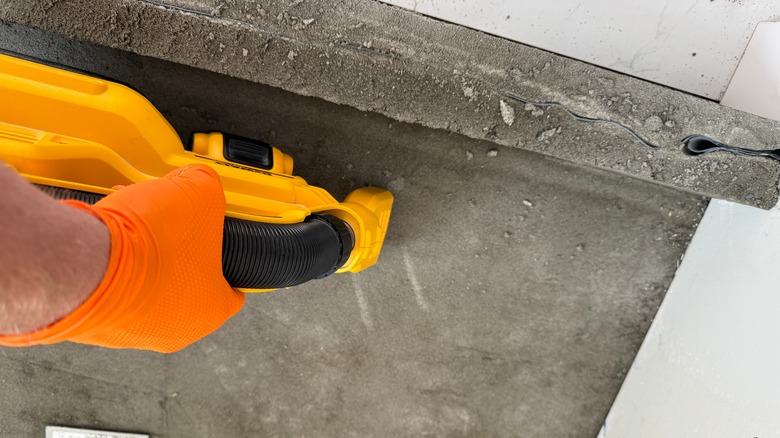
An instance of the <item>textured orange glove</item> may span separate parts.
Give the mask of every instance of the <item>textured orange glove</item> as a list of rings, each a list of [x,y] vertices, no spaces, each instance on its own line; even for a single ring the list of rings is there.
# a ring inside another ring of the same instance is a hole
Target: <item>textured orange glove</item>
[[[158,180],[131,185],[105,198],[93,206],[73,201],[64,202],[95,215],[107,226],[111,236],[110,258],[105,276],[90,297],[69,315],[47,327],[28,334],[0,336],[0,345],[22,346],[70,341],[112,348],[133,348],[168,353],[177,351],[210,334],[241,309],[245,299],[243,294],[230,288],[222,274],[221,254],[225,199],[217,174],[208,166],[193,165],[177,170]]]

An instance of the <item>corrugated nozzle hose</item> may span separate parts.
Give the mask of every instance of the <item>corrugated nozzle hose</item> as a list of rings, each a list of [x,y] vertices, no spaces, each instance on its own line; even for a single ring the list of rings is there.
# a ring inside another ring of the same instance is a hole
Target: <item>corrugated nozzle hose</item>
[[[272,289],[288,287],[330,275],[346,263],[354,246],[354,235],[350,225],[332,215],[318,214],[308,216],[303,222],[292,224],[277,224],[258,222],[226,217],[224,223],[222,257],[223,273],[231,287],[250,289]],[[45,193],[58,200],[68,199],[93,204],[102,199],[104,195],[43,185],[36,185]]]

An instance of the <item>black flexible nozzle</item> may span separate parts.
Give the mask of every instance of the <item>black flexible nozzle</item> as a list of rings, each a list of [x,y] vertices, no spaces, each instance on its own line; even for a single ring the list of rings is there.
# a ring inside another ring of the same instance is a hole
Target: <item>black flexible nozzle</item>
[[[224,223],[222,257],[223,274],[232,287],[250,289],[273,289],[293,286],[330,275],[346,263],[354,247],[355,237],[352,229],[346,222],[333,215],[309,215],[303,222],[292,224],[273,224],[226,217]],[[102,199],[104,195],[56,187],[37,185],[41,190],[56,199],[71,199],[93,204]]]

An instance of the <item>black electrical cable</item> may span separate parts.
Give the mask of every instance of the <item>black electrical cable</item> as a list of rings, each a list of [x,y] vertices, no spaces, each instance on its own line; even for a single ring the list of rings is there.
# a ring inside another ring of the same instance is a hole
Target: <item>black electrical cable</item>
[[[512,93],[506,91],[505,95],[506,97],[519,102],[540,107],[556,107],[561,109],[576,120],[580,122],[592,124],[604,124],[617,127],[625,131],[631,136],[640,144],[648,149],[653,150],[659,149],[659,147],[649,142],[636,133],[634,130],[627,126],[615,121],[604,119],[593,118],[580,115],[572,111],[562,104],[557,102],[540,102],[532,101]]]
[[[686,155],[697,156],[717,152],[727,152],[736,155],[746,156],[765,157],[780,161],[780,149],[766,150],[753,150],[729,145],[715,140],[703,135],[690,135],[682,140],[683,147],[683,151]]]

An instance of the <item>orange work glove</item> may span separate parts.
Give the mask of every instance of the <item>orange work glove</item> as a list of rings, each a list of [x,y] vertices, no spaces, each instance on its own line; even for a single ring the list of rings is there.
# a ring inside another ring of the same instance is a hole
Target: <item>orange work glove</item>
[[[74,201],[62,201],[97,216],[107,227],[112,238],[108,267],[104,277],[90,297],[69,315],[47,327],[31,333],[0,336],[0,345],[22,346],[70,341],[112,348],[131,348],[168,353],[177,351],[210,334],[241,309],[245,299],[243,294],[231,288],[222,275],[221,254],[225,199],[217,174],[206,165],[192,165],[173,171],[162,179],[131,185],[112,194],[92,206]]]

